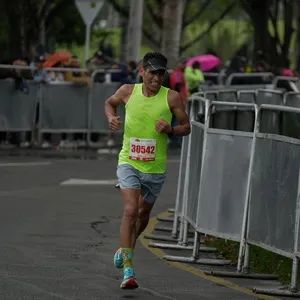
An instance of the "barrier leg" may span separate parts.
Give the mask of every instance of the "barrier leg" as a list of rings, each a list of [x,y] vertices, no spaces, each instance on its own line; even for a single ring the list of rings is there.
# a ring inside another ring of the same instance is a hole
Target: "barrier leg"
[[[290,290],[282,289],[263,288],[253,287],[253,292],[260,294],[272,295],[276,296],[291,297],[299,298],[300,297],[300,293],[298,292],[297,285],[298,270],[299,262],[299,258],[294,256],[292,270],[292,274]]]
[[[293,260],[292,272],[291,285],[291,290],[292,292],[296,292],[297,290],[297,280],[299,264],[299,260],[298,257],[295,257]]]
[[[249,274],[250,270],[250,248],[249,244],[246,244],[245,250],[244,263],[242,270],[243,273],[245,274]]]

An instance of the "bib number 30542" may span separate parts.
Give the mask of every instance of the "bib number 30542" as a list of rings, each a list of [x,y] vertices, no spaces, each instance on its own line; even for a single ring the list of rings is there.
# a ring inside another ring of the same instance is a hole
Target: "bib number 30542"
[[[129,158],[132,160],[150,161],[154,161],[155,160],[156,146],[156,140],[154,139],[146,139],[130,138],[130,149]]]

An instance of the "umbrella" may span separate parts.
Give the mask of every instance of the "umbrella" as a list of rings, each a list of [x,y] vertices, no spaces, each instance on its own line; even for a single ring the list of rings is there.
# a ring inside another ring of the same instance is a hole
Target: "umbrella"
[[[221,65],[221,60],[217,57],[213,55],[209,54],[205,55],[201,55],[196,57],[194,57],[187,61],[187,66],[193,66],[191,65],[195,62],[199,62],[201,65],[201,69],[203,72],[208,71],[220,65]]]
[[[58,63],[67,63],[72,56],[72,55],[70,52],[66,51],[60,51],[46,57],[46,60],[43,65],[44,68],[50,68],[57,64]]]

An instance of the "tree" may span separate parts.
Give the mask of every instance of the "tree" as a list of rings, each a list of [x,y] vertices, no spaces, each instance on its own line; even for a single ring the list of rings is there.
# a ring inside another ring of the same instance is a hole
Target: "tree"
[[[169,46],[167,51],[165,48],[170,41],[172,39],[176,40],[177,38],[171,38],[170,32],[176,32],[171,28],[176,26],[176,31],[179,29],[178,24],[181,25],[180,34],[179,53],[176,49],[172,48],[172,56],[171,61],[174,61],[175,51],[178,53],[177,56],[182,54],[196,43],[200,41],[203,37],[213,29],[216,25],[221,20],[236,7],[238,0],[233,0],[229,3],[221,0],[217,0],[213,3],[209,0],[181,0],[178,11],[176,7],[178,1],[145,0],[145,8],[146,8],[143,28],[142,30],[145,40],[150,44],[153,49],[159,49],[165,53],[168,51],[168,56],[170,56]],[[209,23],[205,32],[198,35],[191,40],[186,41],[183,37],[186,28],[201,18],[212,6],[214,7],[217,1],[217,7],[220,8],[220,13],[218,9],[216,15]],[[125,18],[129,19],[129,12],[118,0],[109,0],[109,2],[120,15]],[[175,12],[169,10],[168,5],[171,5],[176,8]],[[181,20],[179,20],[177,13],[180,11]],[[165,29],[167,33],[163,33]]]
[[[293,7],[293,1],[289,0],[267,0],[263,1],[259,0],[241,0],[241,4],[251,19],[254,30],[254,54],[261,50],[267,57],[268,63],[275,67],[288,67],[290,62],[289,59],[289,50],[292,36],[294,32],[293,23],[292,25],[294,12]],[[281,41],[278,30],[278,22],[280,18],[279,14],[281,5],[283,6],[283,12],[284,34],[283,40]],[[270,19],[273,27],[273,34],[269,31],[268,24]]]
[[[297,28],[296,47],[296,68],[299,72],[300,70],[300,3],[299,1],[295,1],[294,6],[296,13],[296,24]]]
[[[163,25],[161,47],[161,52],[167,56],[169,61],[169,67],[174,68],[178,60],[180,47],[180,41],[184,8],[184,0],[165,0],[163,10]]]
[[[36,0],[27,1],[23,0],[6,0],[1,2],[0,7],[0,28],[2,27],[7,34],[3,36],[0,44],[5,45],[6,52],[4,56],[10,56],[10,58],[18,58],[26,56],[31,56],[33,46],[39,43],[43,43],[51,37],[55,37],[57,42],[64,42],[65,44],[76,43],[83,43],[84,39],[84,25],[74,4],[73,1],[57,0],[46,0],[42,1]]]

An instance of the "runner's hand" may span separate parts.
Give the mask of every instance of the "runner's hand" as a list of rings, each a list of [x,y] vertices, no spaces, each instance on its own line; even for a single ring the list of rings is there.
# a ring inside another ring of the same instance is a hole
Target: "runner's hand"
[[[116,131],[120,129],[121,125],[120,116],[116,116],[109,118],[109,127],[112,131]]]
[[[171,132],[171,125],[164,120],[163,119],[159,119],[161,120],[158,120],[155,126],[155,128],[159,133],[163,133],[168,134]]]

